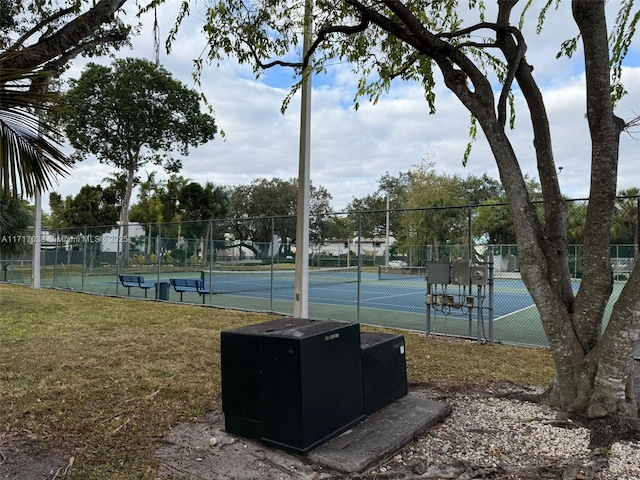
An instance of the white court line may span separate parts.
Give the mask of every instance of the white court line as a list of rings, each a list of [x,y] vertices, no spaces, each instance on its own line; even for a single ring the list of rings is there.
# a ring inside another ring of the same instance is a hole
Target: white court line
[[[494,318],[494,322],[509,316],[515,314],[525,311],[532,308],[538,308],[534,305],[530,305],[530,306],[511,312],[500,317]]]

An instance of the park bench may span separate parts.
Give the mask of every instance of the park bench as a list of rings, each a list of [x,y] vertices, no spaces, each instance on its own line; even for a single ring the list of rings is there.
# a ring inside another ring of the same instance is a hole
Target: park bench
[[[120,281],[122,285],[128,289],[128,295],[130,295],[130,291],[131,287],[137,287],[143,289],[146,297],[148,290],[155,287],[155,283],[149,283],[145,282],[144,277],[139,275],[118,275]]]
[[[184,300],[183,299],[183,293],[197,293],[202,296],[202,303],[206,302],[205,301],[205,296],[211,292],[210,289],[206,288],[203,279],[187,279],[171,278],[170,282],[176,292],[180,293],[180,301]]]

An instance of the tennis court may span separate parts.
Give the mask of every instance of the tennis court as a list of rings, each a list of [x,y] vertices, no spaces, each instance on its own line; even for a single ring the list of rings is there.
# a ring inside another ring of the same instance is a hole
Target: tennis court
[[[373,269],[358,271],[357,267],[312,269],[309,273],[309,317],[361,322],[365,324],[421,331],[426,330],[426,280],[420,275],[382,275]],[[219,307],[280,313],[286,315],[293,315],[294,270],[210,270],[193,270],[189,271],[159,272],[144,273],[145,282],[167,282],[171,278],[201,278],[213,293],[205,296],[205,304]],[[493,339],[497,342],[547,346],[547,342],[535,306],[522,281],[518,279],[496,279],[494,284],[493,325]],[[448,294],[462,297],[473,295],[482,309],[474,308],[470,314],[462,309],[450,309],[446,311],[431,311],[431,333],[449,335],[477,337],[477,329],[482,328],[480,337],[487,338],[489,314],[488,293],[486,289],[480,293],[449,285]],[[116,273],[84,275],[57,267],[55,275],[42,279],[42,286],[110,295],[144,298],[146,293],[140,288],[131,288],[130,293],[118,282]],[[184,302],[202,305],[202,298],[196,293],[183,293]],[[171,289],[169,301],[180,302],[180,294]],[[147,293],[149,300],[156,297],[152,288]]]
[[[381,275],[379,270],[372,268],[343,267],[335,268],[311,269],[309,273],[309,316],[313,318],[341,320],[379,326],[426,332],[426,281],[420,271],[407,275]],[[204,299],[206,305],[229,308],[293,315],[294,270],[202,270],[194,268],[169,271],[165,269],[128,270],[126,274],[143,274],[146,282],[168,282],[170,278],[201,278],[213,292]],[[537,310],[523,282],[519,278],[504,279],[494,279],[493,326],[493,341],[523,345],[548,346]],[[463,308],[432,309],[430,323],[432,334],[489,339],[489,302],[487,289],[481,292],[462,290],[456,285],[448,285],[445,293],[461,299],[471,295],[482,308],[474,308],[471,313]],[[43,270],[41,286],[124,297],[145,298],[145,291],[139,288],[131,288],[129,293],[117,280],[117,270],[113,267],[83,273],[78,266],[56,265]],[[30,265],[16,266],[8,272],[7,281],[30,284]],[[202,305],[202,299],[197,293],[184,293],[184,302]],[[606,314],[606,319],[624,283],[617,281]],[[180,302],[180,295],[172,289],[169,301]],[[147,293],[149,300],[156,297],[152,288]]]

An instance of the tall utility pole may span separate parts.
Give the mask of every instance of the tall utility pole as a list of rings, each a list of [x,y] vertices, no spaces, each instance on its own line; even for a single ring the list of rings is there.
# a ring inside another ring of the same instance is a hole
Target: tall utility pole
[[[39,186],[36,186],[35,201],[35,218],[33,242],[32,265],[32,288],[41,288],[41,271],[40,267],[41,261],[41,238],[42,234],[41,225],[42,212],[41,207],[41,194]]]
[[[35,214],[33,246],[32,255],[32,288],[41,288],[41,263],[42,217],[42,208],[41,204],[42,192],[39,185],[35,184],[36,189],[34,199]],[[40,140],[42,137],[42,129],[43,115],[41,112],[38,116],[38,136]],[[48,91],[51,77],[47,77],[39,88]]]
[[[310,179],[310,127],[311,105],[311,70],[309,61],[306,69],[302,72],[303,76],[301,91],[301,110],[299,164],[297,210],[295,269],[294,307],[294,318],[308,318],[309,241]],[[303,56],[309,51],[311,46],[312,14],[313,0],[305,0],[303,47]]]
[[[390,213],[389,211],[390,207],[390,203],[389,194],[387,191],[386,200],[386,218],[385,241],[385,267],[389,267],[390,253],[389,243],[390,239],[390,225],[389,227],[390,219]]]

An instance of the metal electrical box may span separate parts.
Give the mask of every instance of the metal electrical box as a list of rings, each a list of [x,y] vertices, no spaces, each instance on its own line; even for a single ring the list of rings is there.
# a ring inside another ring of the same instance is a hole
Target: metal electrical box
[[[470,285],[471,279],[471,261],[468,259],[461,259],[459,260],[454,260],[452,263],[452,284],[459,285]]]
[[[427,262],[427,281],[432,284],[451,284],[451,264],[448,262]]]
[[[482,286],[487,285],[488,281],[488,269],[487,265],[475,265],[471,267],[471,285],[478,285]]]

